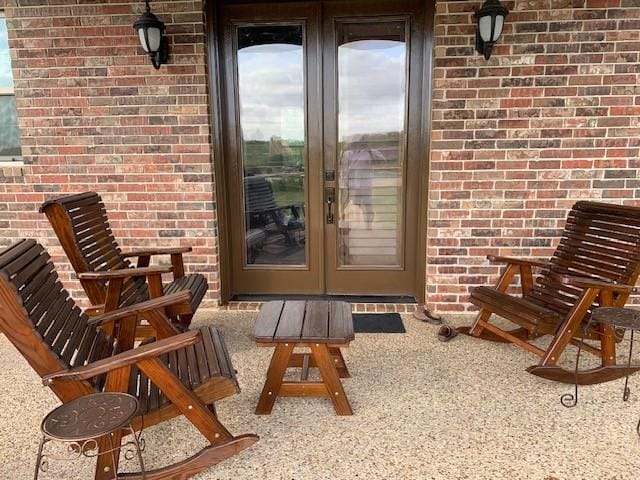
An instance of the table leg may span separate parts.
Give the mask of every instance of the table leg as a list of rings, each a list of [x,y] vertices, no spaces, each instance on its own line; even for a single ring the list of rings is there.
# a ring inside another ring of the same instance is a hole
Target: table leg
[[[340,348],[333,347],[328,349],[329,350],[334,359],[334,363],[339,374],[340,378],[351,378],[350,374]]]
[[[281,387],[283,378],[289,363],[290,358],[294,348],[294,343],[289,343],[285,344],[280,344],[276,345],[274,353],[272,357],[263,389],[254,414],[262,415],[270,414]]]
[[[310,355],[308,354],[304,354],[303,359],[301,377],[301,381],[305,381],[308,380]]]
[[[350,405],[345,393],[333,358],[326,344],[316,344],[312,343],[310,347],[316,363],[317,364],[324,382],[337,414],[340,415],[352,415],[353,413]]]

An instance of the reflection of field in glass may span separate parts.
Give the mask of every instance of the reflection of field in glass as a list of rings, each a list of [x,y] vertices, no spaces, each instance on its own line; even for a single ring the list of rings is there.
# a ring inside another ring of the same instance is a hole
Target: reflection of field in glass
[[[276,203],[281,206],[296,205],[301,205],[305,203],[304,186],[304,160],[305,148],[303,142],[292,142],[288,141],[282,142],[284,145],[281,153],[270,153],[270,141],[265,141],[245,141],[244,163],[245,175],[260,175],[266,177],[272,186]]]

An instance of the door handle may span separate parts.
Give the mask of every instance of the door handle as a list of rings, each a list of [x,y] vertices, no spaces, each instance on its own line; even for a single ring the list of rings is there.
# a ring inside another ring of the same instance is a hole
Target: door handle
[[[327,207],[326,220],[326,224],[334,224],[333,205],[335,202],[335,187],[325,187],[325,202]]]

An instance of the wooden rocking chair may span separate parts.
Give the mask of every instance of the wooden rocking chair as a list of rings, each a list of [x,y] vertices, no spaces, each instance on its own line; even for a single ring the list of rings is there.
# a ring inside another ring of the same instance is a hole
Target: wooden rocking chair
[[[178,335],[162,310],[188,300],[189,292],[179,292],[90,318],[77,307],[60,282],[48,255],[41,245],[32,240],[21,240],[0,254],[0,329],[64,404],[80,396],[102,391],[127,392],[139,398],[141,414],[133,422],[134,429],[145,428],[183,414],[211,444],[188,459],[147,473],[146,479],[184,479],[241,451],[257,441],[256,435],[233,436],[219,421],[212,406],[214,402],[239,392],[234,370],[220,333],[216,329],[207,327]],[[159,340],[133,349],[133,341],[137,316],[153,312],[148,318],[158,333]],[[119,465],[112,465],[111,454],[99,454],[94,478],[101,480],[112,479]],[[119,474],[118,478],[141,479],[141,473]],[[101,453],[109,448],[104,438],[100,443]],[[123,433],[117,433],[114,444],[119,445]],[[117,340],[112,337],[112,331],[117,331]]]
[[[40,207],[40,212],[46,214],[91,303],[104,312],[164,295],[186,291],[190,292],[190,300],[168,307],[166,311],[170,318],[184,327],[188,327],[194,314],[208,289],[207,279],[201,274],[185,275],[182,254],[192,251],[190,247],[145,249],[122,252],[113,236],[102,200],[97,193],[88,192],[63,197],[47,201]],[[171,267],[149,267],[150,258],[157,255],[170,255]],[[161,274],[173,272],[173,282],[163,287]],[[137,268],[133,268],[129,259],[137,256]]]
[[[477,287],[471,290],[471,302],[481,309],[472,327],[459,328],[460,332],[487,340],[513,343],[541,357],[540,364],[526,369],[530,373],[548,379],[568,383],[575,382],[574,372],[556,365],[569,342],[578,346],[583,339],[600,341],[600,349],[583,342],[583,349],[601,357],[602,366],[578,372],[578,384],[600,383],[622,377],[626,374],[627,365],[616,365],[615,343],[622,339],[608,326],[594,324],[588,331],[584,331],[592,309],[598,306],[624,306],[634,288],[640,272],[640,208],[585,201],[580,201],[571,209],[559,244],[552,258],[547,263],[538,260],[488,256],[489,260],[507,265],[495,287]],[[516,330],[504,331],[488,321],[494,313],[520,326]],[[506,293],[516,273],[520,276],[522,296],[518,297]],[[527,341],[542,335],[554,336],[548,347],[543,349]],[[534,281],[532,273],[533,268],[541,269],[541,274]],[[639,370],[640,366],[631,366],[633,372]]]

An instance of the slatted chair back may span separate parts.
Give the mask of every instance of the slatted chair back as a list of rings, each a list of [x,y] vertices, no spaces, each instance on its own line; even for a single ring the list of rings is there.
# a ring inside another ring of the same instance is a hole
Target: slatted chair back
[[[0,293],[2,305],[0,309],[0,329],[21,353],[40,376],[46,375],[107,357],[114,353],[115,342],[102,331],[88,324],[88,318],[72,300],[60,281],[48,254],[41,245],[33,240],[21,240],[0,253]],[[94,385],[86,382],[65,382],[61,385],[55,383],[50,386],[62,401],[68,401],[80,395],[95,391]],[[95,385],[102,380],[97,379]]]
[[[128,259],[124,258],[110,227],[105,207],[100,196],[93,191],[46,201],[40,208],[40,212],[46,214],[60,242],[76,273],[96,272],[127,268],[132,266]],[[147,294],[147,287],[144,278],[127,278],[123,284],[121,297],[123,305],[129,305]],[[95,281],[80,281],[92,304],[99,305],[105,302],[107,286],[105,282]]]
[[[628,285],[635,285],[640,274],[640,207],[620,206],[595,202],[581,201],[576,203],[570,212],[559,245],[550,261],[551,267],[538,278],[533,290],[529,295],[528,300],[560,313],[564,317],[573,307],[582,291],[569,285],[564,285],[553,279],[553,274],[575,276]]]
[[[264,176],[251,176],[245,178],[245,206],[247,214],[268,213],[278,211],[280,207],[276,203],[271,183]]]

